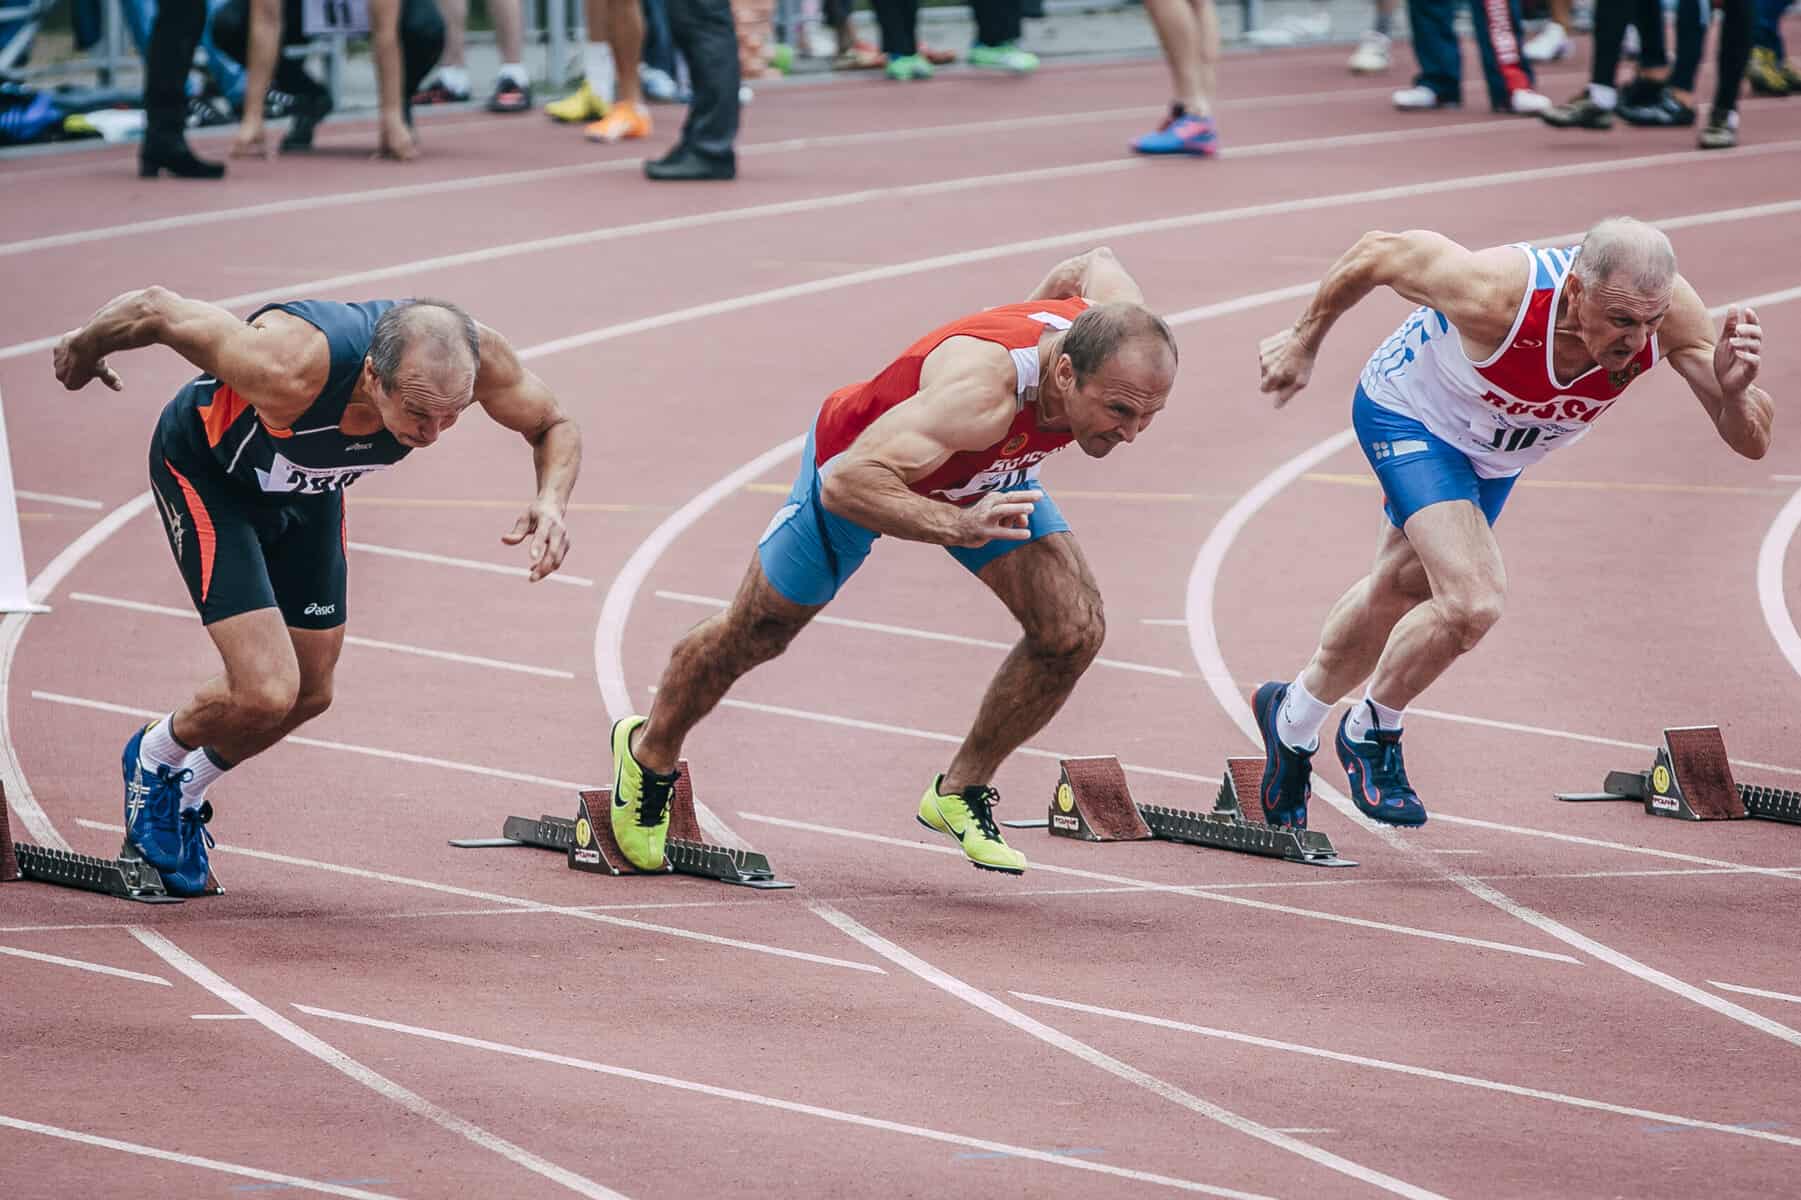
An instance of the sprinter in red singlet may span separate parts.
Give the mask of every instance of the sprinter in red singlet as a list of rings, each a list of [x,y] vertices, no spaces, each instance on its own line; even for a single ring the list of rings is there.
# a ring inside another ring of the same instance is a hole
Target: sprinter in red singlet
[[[994,308],[947,324],[916,342],[873,378],[829,395],[809,435],[795,487],[768,527],[730,608],[694,629],[675,647],[648,717],[626,716],[613,728],[614,835],[628,858],[644,870],[660,866],[683,739],[743,674],[777,655],[855,572],[881,534],[942,546],[996,594],[1022,624],[1023,634],[990,685],[968,737],[919,803],[920,822],[954,839],[975,866],[1019,875],[1027,861],[1003,841],[990,810],[999,796],[989,784],[1000,763],[1057,712],[1101,646],[1105,627],[1097,585],[1065,520],[1036,480],[1043,460],[1072,442],[1097,459],[1136,438],[1166,404],[1178,362],[1173,337],[1111,252],[1102,247],[1058,265],[1024,303]]]

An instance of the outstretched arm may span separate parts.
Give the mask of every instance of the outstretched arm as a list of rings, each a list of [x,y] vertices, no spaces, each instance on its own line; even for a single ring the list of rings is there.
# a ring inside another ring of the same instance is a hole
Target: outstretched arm
[[[529,538],[530,579],[533,583],[556,571],[568,552],[569,540],[565,519],[569,497],[580,471],[581,443],[579,427],[563,410],[548,386],[520,363],[509,342],[495,330],[480,326],[480,359],[474,396],[491,418],[502,426],[520,433],[532,447],[537,495],[502,541],[514,546]]]
[[[1333,265],[1319,285],[1311,302],[1291,328],[1263,340],[1260,346],[1262,392],[1273,393],[1278,408],[1308,383],[1314,361],[1330,327],[1376,287],[1386,286],[1413,303],[1429,305],[1446,315],[1462,334],[1478,341],[1503,338],[1514,314],[1524,263],[1518,252],[1505,247],[1472,251],[1436,232],[1418,230],[1401,233],[1367,232]]]
[[[1769,394],[1755,383],[1761,362],[1762,330],[1754,310],[1729,307],[1722,331],[1716,341],[1711,319],[1702,301],[1686,280],[1678,279],[1670,312],[1663,325],[1667,359],[1686,382],[1711,419],[1722,440],[1737,453],[1752,460],[1763,458],[1769,446],[1773,421],[1773,402]]]
[[[1059,263],[1026,299],[1035,301],[1081,297],[1097,303],[1124,301],[1143,304],[1143,293],[1109,247],[1101,246]]]
[[[1029,539],[1028,515],[1041,493],[1030,491],[993,493],[967,508],[916,494],[908,485],[926,477],[958,451],[986,449],[1004,437],[1013,420],[1016,376],[1008,353],[996,344],[971,338],[954,338],[934,350],[926,361],[918,392],[874,421],[839,458],[824,482],[821,500],[828,511],[877,533],[938,545],[975,547],[996,539]]]
[[[269,424],[280,428],[299,416],[313,402],[329,375],[329,344],[313,325],[275,309],[250,324],[211,303],[187,299],[155,285],[119,296],[102,307],[85,325],[62,336],[52,354],[56,377],[70,390],[78,390],[97,377],[115,391],[123,389],[119,375],[105,362],[111,353],[153,345],[166,345],[201,370],[229,386],[255,406]]]

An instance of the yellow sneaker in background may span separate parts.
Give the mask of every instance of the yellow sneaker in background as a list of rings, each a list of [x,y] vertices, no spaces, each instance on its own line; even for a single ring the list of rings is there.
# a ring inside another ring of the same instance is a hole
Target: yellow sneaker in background
[[[927,828],[947,835],[957,842],[972,864],[979,868],[1013,874],[1023,874],[1027,867],[1027,857],[1004,842],[992,815],[992,806],[1000,797],[993,787],[972,787],[959,794],[944,795],[938,792],[944,776],[938,775],[927,789],[919,805],[917,820]]]
[[[644,770],[631,754],[630,743],[632,733],[647,720],[644,716],[634,715],[619,720],[613,727],[611,741],[615,771],[610,816],[613,836],[630,863],[639,870],[656,871],[664,866],[666,841],[670,820],[670,806],[678,773],[663,775]]]
[[[606,115],[609,106],[592,89],[585,80],[578,91],[560,100],[547,103],[544,110],[553,120],[565,123],[582,123],[594,121]]]

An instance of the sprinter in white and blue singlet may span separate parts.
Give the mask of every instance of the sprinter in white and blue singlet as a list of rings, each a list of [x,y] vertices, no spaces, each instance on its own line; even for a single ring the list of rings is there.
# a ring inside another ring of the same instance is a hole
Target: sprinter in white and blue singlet
[[[545,384],[520,364],[505,338],[448,302],[431,300],[342,303],[308,300],[266,306],[244,321],[221,308],[153,287],[121,295],[59,341],[54,353],[55,376],[72,391],[96,379],[116,391],[124,385],[106,360],[114,351],[166,345],[205,373],[179,389],[158,420],[148,454],[152,490],[174,558],[224,668],[185,704],[134,734],[122,754],[128,836],[178,896],[205,890],[211,809],[206,790],[223,773],[273,745],[328,707],[347,616],[344,488],[432,443],[473,403],[530,444],[536,472],[536,494],[503,542],[528,545],[531,581],[555,572],[568,550],[564,513],[580,466],[580,433]]]
[[[1359,811],[1391,825],[1420,826],[1428,815],[1406,774],[1401,749],[1404,710],[1461,655],[1474,648],[1501,615],[1506,580],[1493,526],[1523,469],[1582,438],[1634,380],[1663,358],[1683,377],[1726,445],[1744,458],[1759,459],[1770,445],[1773,404],[1757,384],[1763,335],[1753,311],[1730,308],[1717,338],[1706,306],[1677,271],[1674,251],[1662,232],[1628,217],[1596,224],[1578,247],[1539,249],[1522,244],[1471,251],[1434,232],[1367,233],[1332,267],[1298,322],[1261,345],[1262,388],[1280,406],[1307,384],[1323,338],[1333,322],[1378,285],[1420,305],[1366,363],[1351,406],[1355,432],[1385,494],[1385,523],[1374,566],[1331,609],[1311,660],[1290,683],[1264,683],[1252,702],[1267,751],[1260,798],[1267,821],[1305,826],[1312,755],[1331,705],[1360,685],[1367,687],[1339,724],[1334,745]]]

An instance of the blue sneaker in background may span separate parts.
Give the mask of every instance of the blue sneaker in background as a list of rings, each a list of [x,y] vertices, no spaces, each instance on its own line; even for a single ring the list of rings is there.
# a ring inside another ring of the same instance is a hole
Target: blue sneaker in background
[[[1157,130],[1134,139],[1132,149],[1138,153],[1150,155],[1164,155],[1183,154],[1203,157],[1216,155],[1219,151],[1218,133],[1212,119],[1185,113],[1180,116],[1172,116]]]
[[[1375,820],[1394,825],[1411,827],[1423,825],[1427,819],[1427,812],[1407,779],[1401,748],[1401,731],[1372,727],[1371,740],[1351,741],[1346,734],[1349,717],[1348,711],[1335,736],[1335,749],[1349,781],[1351,798],[1361,812]]]
[[[1253,708],[1266,751],[1266,760],[1259,791],[1262,820],[1269,825],[1305,829],[1307,822],[1307,805],[1311,795],[1311,751],[1297,750],[1284,744],[1277,733],[1277,718],[1288,688],[1287,683],[1267,682],[1259,687],[1253,696]]]

